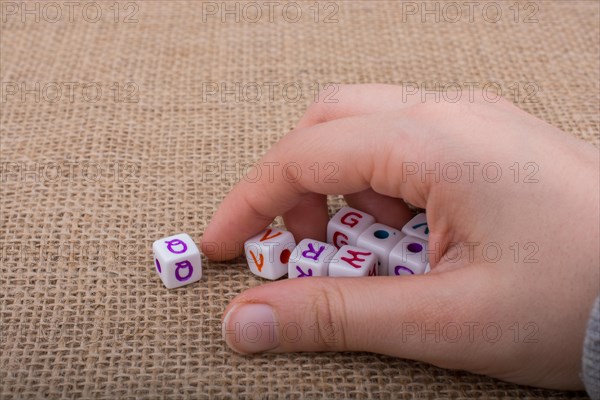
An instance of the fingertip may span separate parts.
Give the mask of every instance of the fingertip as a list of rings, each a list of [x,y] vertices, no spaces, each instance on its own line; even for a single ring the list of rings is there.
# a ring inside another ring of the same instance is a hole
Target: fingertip
[[[277,321],[273,308],[267,304],[253,303],[236,303],[228,310],[224,316],[222,324],[222,335],[227,345],[233,350],[241,354],[250,354],[269,351],[275,348],[279,345],[279,336],[276,329]]]
[[[244,243],[235,241],[222,241],[214,240],[215,235],[211,232],[207,230],[208,234],[206,234],[200,239],[199,246],[202,253],[205,257],[212,261],[226,261],[234,259],[243,253]]]

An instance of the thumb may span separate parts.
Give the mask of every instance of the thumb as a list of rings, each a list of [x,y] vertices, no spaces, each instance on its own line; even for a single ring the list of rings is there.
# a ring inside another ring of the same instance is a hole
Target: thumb
[[[469,308],[481,303],[481,290],[488,290],[487,295],[494,295],[480,281],[472,283],[474,276],[466,277],[469,267],[445,273],[400,277],[336,278],[329,277],[284,280],[263,285],[247,290],[234,299],[226,310],[223,320],[223,335],[228,345],[234,350],[241,353],[315,351],[367,351],[420,360],[442,366],[451,367],[462,362],[458,360],[468,344],[463,338],[456,339],[453,331],[451,344],[443,340],[441,327],[451,323],[460,326],[461,322],[477,318],[477,311]],[[429,329],[429,334],[423,337],[422,329]],[[439,332],[431,332],[437,325]]]

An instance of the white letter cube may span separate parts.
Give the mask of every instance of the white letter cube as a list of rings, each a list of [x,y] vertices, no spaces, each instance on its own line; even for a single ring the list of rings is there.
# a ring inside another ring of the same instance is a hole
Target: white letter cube
[[[389,268],[388,272],[390,276],[405,275],[424,274],[428,263],[427,246],[427,242],[416,237],[410,236],[405,236],[392,250],[389,257]]]
[[[375,218],[372,216],[361,211],[348,207],[344,207],[338,211],[329,222],[327,228],[327,242],[335,245],[338,249],[345,245],[351,245],[355,246],[358,238],[361,233],[371,225],[375,223]]]
[[[425,213],[420,213],[411,219],[408,223],[403,226],[402,231],[404,233],[407,235],[417,237],[423,240],[427,241],[429,238],[429,230]]]
[[[153,243],[153,249],[156,269],[165,286],[169,289],[180,287],[200,280],[202,276],[202,269],[201,254],[196,245],[188,234],[183,233],[160,239]]]
[[[398,242],[406,236],[405,234],[400,231],[386,225],[378,223],[375,223],[362,232],[357,241],[357,247],[372,251],[378,258],[377,276],[384,276],[388,275],[388,262],[391,251]]]
[[[377,267],[377,257],[373,252],[354,246],[345,245],[338,250],[329,266],[329,276],[336,277],[354,277],[375,276]]]
[[[329,265],[338,250],[333,245],[310,239],[303,239],[298,245],[291,254],[288,266],[288,278],[292,278],[316,276],[328,276]]]
[[[284,230],[273,228],[268,228],[245,242],[245,253],[250,270],[256,275],[263,278],[271,280],[275,280],[287,274],[289,258],[296,245],[293,235],[289,232]]]

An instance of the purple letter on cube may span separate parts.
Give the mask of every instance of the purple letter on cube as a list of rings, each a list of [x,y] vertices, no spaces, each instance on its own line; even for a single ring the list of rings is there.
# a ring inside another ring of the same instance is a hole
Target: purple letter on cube
[[[190,261],[186,260],[182,261],[175,264],[177,267],[175,271],[175,275],[177,280],[180,281],[184,281],[190,278],[193,272],[193,267]],[[182,277],[180,273],[180,269],[187,269],[187,273],[186,275]]]
[[[175,239],[170,241],[166,241],[167,245],[167,249],[171,252],[175,254],[181,254],[187,251],[187,245],[182,240],[178,239]],[[177,246],[181,248],[178,250],[173,248]]]
[[[324,251],[325,247],[323,246],[319,246],[319,250],[315,252],[315,250],[312,243],[308,243],[309,250],[302,252],[302,256],[306,257],[304,258],[309,258],[315,260],[313,261],[318,261],[320,254]],[[310,256],[311,252],[315,256]]]

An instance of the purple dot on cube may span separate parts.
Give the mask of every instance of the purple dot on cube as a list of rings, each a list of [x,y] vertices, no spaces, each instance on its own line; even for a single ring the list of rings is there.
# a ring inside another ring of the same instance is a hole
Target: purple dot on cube
[[[407,250],[413,253],[418,253],[422,251],[423,250],[423,246],[421,244],[417,243],[411,243],[407,245]]]
[[[373,234],[376,238],[381,239],[385,239],[389,237],[389,233],[387,231],[383,230],[378,230],[373,233]]]
[[[161,267],[159,262],[158,259],[155,259],[155,261],[156,267],[159,273],[163,272],[161,271]]]

